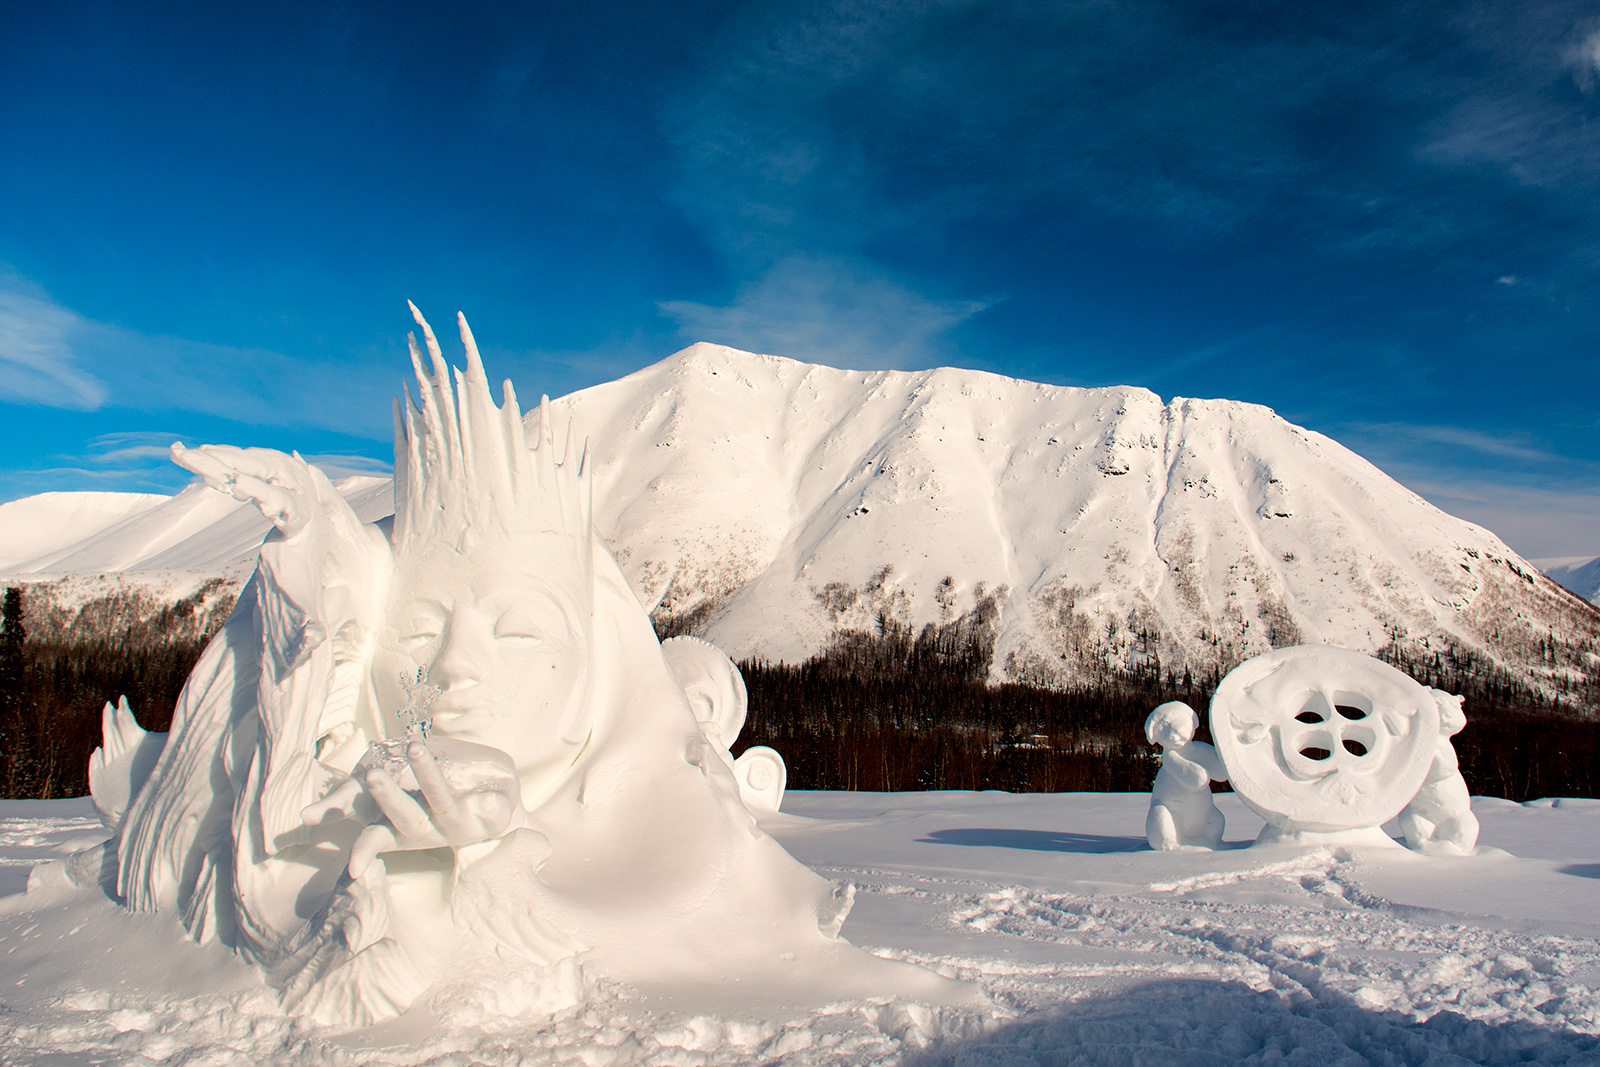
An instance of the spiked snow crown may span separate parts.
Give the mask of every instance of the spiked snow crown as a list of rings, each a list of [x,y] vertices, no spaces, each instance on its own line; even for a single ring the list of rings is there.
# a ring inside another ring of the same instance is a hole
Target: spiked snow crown
[[[419,395],[414,401],[408,387],[395,401],[395,551],[401,557],[420,555],[439,543],[465,550],[489,540],[504,540],[514,546],[534,536],[543,543],[529,565],[590,574],[591,479],[585,455],[574,456],[570,422],[562,455],[556,456],[548,397],[542,398],[537,433],[526,431],[511,382],[503,382],[503,404],[495,405],[476,343],[463,315],[457,316],[466,356],[466,372],[447,366],[435,334],[413,303],[408,305],[424,335],[427,363],[414,335],[407,335]],[[546,558],[552,536],[568,542],[560,560]]]

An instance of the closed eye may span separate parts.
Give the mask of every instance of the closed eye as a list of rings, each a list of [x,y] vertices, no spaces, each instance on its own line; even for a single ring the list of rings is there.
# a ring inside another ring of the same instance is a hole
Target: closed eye
[[[419,648],[437,639],[442,634],[442,626],[434,619],[419,618],[403,629],[399,636],[399,641],[402,646],[409,649]]]
[[[495,639],[514,640],[525,643],[542,644],[544,637],[542,630],[533,620],[518,612],[513,611],[502,615],[496,624],[494,633]]]

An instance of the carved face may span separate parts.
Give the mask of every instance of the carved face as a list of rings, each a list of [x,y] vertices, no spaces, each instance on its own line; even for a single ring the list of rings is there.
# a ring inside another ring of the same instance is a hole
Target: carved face
[[[1185,744],[1192,740],[1198,728],[1198,715],[1186,704],[1179,701],[1171,701],[1158,706],[1147,718],[1145,725],[1146,736],[1150,743],[1165,748],[1174,748]]]
[[[584,737],[573,738],[575,703],[583,700],[587,671],[588,611],[586,593],[570,573],[534,574],[508,550],[464,555],[442,546],[402,566],[389,609],[389,635],[375,661],[374,684],[391,736],[403,736],[417,721],[427,721],[428,733],[494,747],[508,754],[525,782],[566,765]]]
[[[1365,655],[1337,648],[1304,646],[1272,652],[1241,664],[1219,684],[1210,712],[1213,736],[1239,797],[1270,823],[1284,830],[1334,831],[1380,825],[1400,811],[1423,783],[1439,733],[1439,710],[1430,690],[1389,665]]]

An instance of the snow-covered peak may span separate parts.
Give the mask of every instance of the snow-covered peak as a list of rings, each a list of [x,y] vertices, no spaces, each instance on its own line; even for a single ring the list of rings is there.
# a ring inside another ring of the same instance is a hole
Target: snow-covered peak
[[[1279,644],[1319,641],[1369,653],[1399,643],[1422,655],[1464,653],[1547,690],[1590,670],[1580,646],[1600,637],[1599,614],[1552,583],[1490,532],[1438,510],[1332,439],[1288,422],[1266,407],[1224,399],[1163,398],[1139,387],[1076,388],[1036,383],[969,369],[854,372],[700,342],[640,371],[552,402],[557,420],[571,419],[595,466],[595,519],[643,601],[739,656],[799,660],[825,649],[839,631],[947,623],[983,608],[994,636],[993,677],[1071,686],[1115,668],[1212,671]],[[28,542],[16,528],[58,525],[24,518],[68,506],[32,497],[0,508],[0,557],[10,575],[170,569],[241,571],[267,527],[253,511],[197,486],[169,499],[80,500],[85,518],[56,544]],[[365,519],[379,518],[391,504],[388,480],[368,477],[339,483]]]
[[[1138,387],[1074,388],[1033,383],[973,370],[851,372],[701,343],[628,377],[565,397],[555,407],[571,416],[597,462],[596,517],[645,601],[684,618],[735,654],[798,659],[821,650],[840,627],[872,629],[881,615],[917,628],[965,612],[1004,587],[994,675],[1069,685],[1111,665],[1212,668],[1296,639],[1375,651],[1396,640],[1435,650],[1469,649],[1526,676],[1522,645],[1540,635],[1592,630],[1596,620],[1486,530],[1437,510],[1348,449],[1261,406],[1228,400],[1161,397]]]

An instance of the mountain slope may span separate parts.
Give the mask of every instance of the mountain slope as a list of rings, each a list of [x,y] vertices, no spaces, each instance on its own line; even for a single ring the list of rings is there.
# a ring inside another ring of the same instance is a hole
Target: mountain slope
[[[799,660],[824,648],[839,628],[874,629],[881,616],[913,627],[948,621],[1001,591],[992,677],[1071,686],[1109,669],[1213,670],[1275,645],[1314,640],[1373,652],[1396,640],[1425,654],[1460,650],[1530,681],[1555,684],[1590,672],[1599,615],[1528,565],[1489,532],[1441,512],[1338,443],[1285,421],[1266,408],[1231,401],[1161,398],[1137,387],[1074,390],[961,370],[859,373],[700,344],[650,368],[558,401],[597,457],[596,518],[642,597],[738,655]]]
[[[990,678],[1072,687],[1120,670],[1210,673],[1273,646],[1308,640],[1374,652],[1389,646],[1493,670],[1551,693],[1589,682],[1600,645],[1600,612],[1541,574],[1487,531],[1439,511],[1342,446],[1260,407],[1226,400],[1162,399],[1142,388],[1061,388],[968,370],[856,373],[700,343],[638,373],[554,401],[555,417],[588,441],[595,468],[596,523],[659,624],[701,633],[737,656],[800,661],[825,649],[842,633],[954,626],[992,651]],[[197,485],[155,506],[143,501],[93,533],[4,568],[9,574],[241,572],[267,527],[254,511]],[[365,519],[388,508],[388,482],[365,477],[339,483]],[[0,549],[12,537],[0,510]]]
[[[163,495],[107,492],[50,492],[0,504],[0,570],[31,569],[30,561],[52,555],[65,543],[90,538],[125,520],[158,507],[170,498]]]
[[[185,596],[214,576],[240,585],[254,567],[255,553],[271,526],[258,510],[196,482],[173,496],[105,493],[48,493],[0,505],[0,577],[50,583],[54,599],[65,607],[106,593],[110,588],[133,583],[169,600]],[[389,478],[359,475],[340,479],[334,485],[364,520],[373,521],[392,512],[392,490]]]

